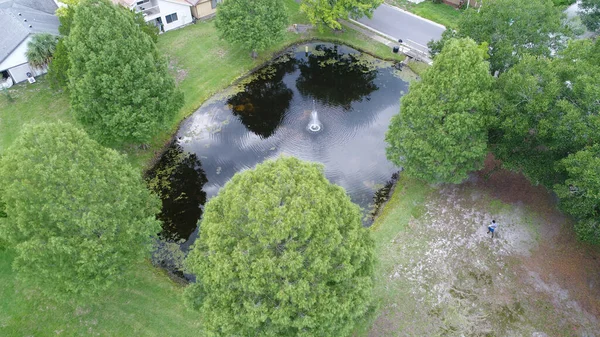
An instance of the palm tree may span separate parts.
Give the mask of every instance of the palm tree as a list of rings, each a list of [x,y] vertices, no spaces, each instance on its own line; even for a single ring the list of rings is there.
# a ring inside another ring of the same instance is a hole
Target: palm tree
[[[42,34],[38,34],[34,35],[32,39],[28,44],[28,48],[26,54],[29,63],[34,67],[39,67],[41,68],[47,66],[51,60],[56,48],[58,37],[47,33]]]

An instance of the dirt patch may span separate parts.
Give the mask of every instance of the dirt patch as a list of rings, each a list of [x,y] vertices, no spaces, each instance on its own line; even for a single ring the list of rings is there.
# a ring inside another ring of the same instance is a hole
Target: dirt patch
[[[523,175],[498,169],[500,162],[489,156],[486,160],[486,165],[484,169],[476,174],[477,180],[474,185],[478,188],[485,191],[494,197],[511,204],[525,204],[541,218],[539,247],[529,256],[522,258],[524,268],[538,276],[540,281],[550,284],[554,284],[567,292],[569,297],[577,301],[581,308],[595,317],[600,319],[600,249],[580,242],[576,238],[573,228],[573,220],[560,212],[557,208],[558,198],[542,186],[532,186]]]
[[[170,72],[174,75],[176,84],[178,84],[182,82],[187,76],[187,71],[179,66],[177,60],[173,59],[171,59],[168,64],[168,68]]]
[[[521,175],[493,168],[498,164],[491,156],[486,162],[486,168],[475,174],[462,185],[441,187],[435,191],[425,204],[425,211],[412,219],[408,227],[392,240],[386,248],[395,265],[386,275],[386,286],[396,298],[384,301],[382,312],[375,321],[369,336],[600,336],[599,310],[600,302],[600,261],[597,248],[585,246],[575,240],[571,229],[571,220],[556,210],[556,198],[543,188],[533,186]],[[487,225],[493,218],[499,223],[498,235],[492,239],[487,232]]]

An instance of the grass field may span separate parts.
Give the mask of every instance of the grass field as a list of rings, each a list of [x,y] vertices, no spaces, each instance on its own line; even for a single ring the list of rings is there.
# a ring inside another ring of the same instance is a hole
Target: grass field
[[[153,267],[149,264],[143,264],[135,267],[130,285],[106,296],[96,302],[83,306],[76,306],[55,303],[41,298],[31,289],[23,289],[15,279],[10,265],[14,256],[8,251],[0,251],[0,336],[155,336],[199,336],[200,322],[198,314],[185,308],[180,299],[182,288],[173,282],[160,270]]]
[[[83,307],[52,303],[42,299],[31,290],[20,287],[10,267],[13,257],[10,251],[0,251],[0,336],[183,336],[198,336],[200,318],[196,313],[187,310],[183,305],[180,297],[183,288],[173,282],[161,271],[148,264],[135,266],[130,286],[124,287],[104,298]],[[283,41],[264,52],[256,59],[251,58],[249,52],[218,39],[213,21],[206,21],[161,35],[158,42],[158,47],[166,57],[185,97],[185,104],[176,117],[163,133],[155,136],[149,149],[129,148],[120,149],[128,153],[131,163],[142,170],[149,164],[151,159],[159,153],[175,131],[180,121],[198,108],[205,100],[257,67],[266,62],[284,47],[314,39],[344,43],[382,58],[402,60],[403,56],[394,54],[384,45],[375,43],[365,36],[348,28],[342,32],[322,31],[311,31],[305,34],[287,33]],[[25,124],[43,121],[65,121],[75,123],[69,112],[69,99],[67,93],[51,89],[46,79],[41,76],[35,85],[19,84],[0,94],[0,155],[12,144]],[[298,4],[293,0],[285,0],[293,23],[307,23],[298,10]]]
[[[28,85],[22,84],[14,86],[8,90],[0,93],[0,155],[11,144],[18,135],[25,124],[52,120],[71,121],[71,115],[68,113],[69,101],[68,95],[62,92],[58,92],[51,89],[47,81],[42,76],[35,85]]]
[[[389,4],[403,9],[425,18],[443,25],[449,28],[456,28],[462,11],[443,3],[436,4],[429,0],[416,4],[413,3],[407,0],[384,0]]]
[[[131,163],[143,170],[161,150],[176,130],[180,122],[198,108],[209,97],[228,86],[251,70],[270,60],[277,53],[287,46],[313,39],[343,43],[372,54],[381,58],[403,60],[404,56],[392,53],[387,46],[374,42],[364,35],[350,29],[340,32],[334,32],[328,29],[321,31],[313,30],[303,34],[287,32],[284,39],[269,49],[260,53],[258,59],[252,59],[248,51],[219,39],[213,20],[201,21],[187,27],[159,35],[158,48],[165,55],[185,97],[184,106],[162,133],[155,135],[149,148],[127,147],[120,149],[128,154]],[[12,143],[24,125],[31,122],[59,120],[74,122],[68,111],[69,107],[68,93],[52,90],[42,76],[35,85],[19,84],[9,89],[7,94],[0,93],[0,154]],[[299,11],[299,4],[292,0],[285,0],[291,23],[307,23],[306,19]]]
[[[401,176],[390,199],[371,228],[371,232],[376,244],[375,255],[378,259],[375,271],[375,280],[374,297],[377,308],[370,317],[358,325],[354,335],[367,336],[372,328],[373,320],[380,314],[382,309],[387,307],[399,298],[407,298],[405,292],[409,290],[408,285],[400,286],[388,282],[389,276],[395,266],[399,261],[394,253],[391,241],[406,230],[410,220],[414,216],[418,216],[422,212],[421,205],[432,190],[426,184]]]

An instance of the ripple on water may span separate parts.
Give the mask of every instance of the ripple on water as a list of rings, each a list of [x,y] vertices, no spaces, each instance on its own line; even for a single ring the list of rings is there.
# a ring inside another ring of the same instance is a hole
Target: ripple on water
[[[222,94],[206,103],[184,122],[178,132],[179,143],[185,150],[195,154],[200,159],[208,181],[203,188],[209,198],[215,195],[222,186],[237,172],[250,168],[267,159],[285,155],[294,156],[304,160],[322,163],[327,179],[345,188],[351,199],[365,209],[372,203],[374,192],[385,184],[397,169],[386,159],[384,139],[391,117],[399,112],[399,99],[408,89],[408,83],[395,76],[392,68],[353,66],[346,66],[354,59],[346,57],[340,58],[336,55],[343,52],[358,53],[352,49],[320,43],[311,45],[310,50],[319,50],[318,56],[305,56],[303,47],[290,53],[291,57],[285,62],[279,62],[269,66],[267,76],[259,76],[245,82],[244,89]],[[322,129],[316,133],[308,130],[313,108],[317,110]],[[347,65],[341,67],[334,62],[324,62],[321,58],[326,57],[342,59]],[[364,57],[360,57],[360,62],[364,62]]]

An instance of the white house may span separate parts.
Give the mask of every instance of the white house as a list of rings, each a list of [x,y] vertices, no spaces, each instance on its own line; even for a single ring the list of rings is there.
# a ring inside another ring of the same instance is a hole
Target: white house
[[[34,34],[43,33],[47,33],[58,35],[59,20],[54,14],[57,8],[53,0],[0,0],[0,86],[9,86],[13,83],[18,83],[42,74],[46,72],[46,69],[34,68],[29,65],[26,55],[27,45]]]
[[[209,17],[215,14],[216,10],[217,4],[222,2],[222,0],[112,0],[114,3],[119,4],[129,9],[143,13],[146,22],[150,22],[158,27],[162,33],[192,23],[194,19],[200,19]]]
[[[112,0],[113,2],[135,11],[143,13],[145,21],[152,23],[158,27],[162,33],[189,24],[193,22],[190,6],[192,5],[184,0]]]

